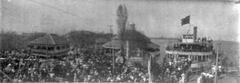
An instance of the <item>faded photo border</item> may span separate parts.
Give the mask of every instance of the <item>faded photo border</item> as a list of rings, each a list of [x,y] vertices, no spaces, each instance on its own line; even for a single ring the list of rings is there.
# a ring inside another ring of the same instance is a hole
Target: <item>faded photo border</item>
[[[133,29],[139,31],[139,33],[146,35],[146,38],[150,38],[152,42],[160,46],[160,54],[161,61],[165,55],[164,53],[168,44],[171,43],[181,37],[183,33],[195,33],[191,30],[196,27],[198,28],[198,36],[202,37],[206,37],[214,40],[214,48],[220,48],[223,53],[231,61],[235,64],[240,72],[240,0],[1,0],[0,7],[0,17],[1,21],[0,25],[1,33],[10,32],[15,33],[13,34],[29,35],[29,33],[44,33],[51,34],[51,33],[66,37],[66,34],[72,31],[87,31],[100,33],[104,33],[119,34],[120,28],[121,24],[119,20],[128,20],[125,25],[129,24],[129,29]],[[123,6],[123,11],[119,13],[118,7]],[[1,41],[0,49],[4,48]],[[122,17],[125,19],[118,19],[118,17]],[[221,42],[220,46],[216,45]],[[14,41],[18,41],[17,37]],[[20,43],[26,44],[26,42],[22,42]],[[103,39],[98,41],[104,41]],[[163,40],[168,39],[170,40]]]

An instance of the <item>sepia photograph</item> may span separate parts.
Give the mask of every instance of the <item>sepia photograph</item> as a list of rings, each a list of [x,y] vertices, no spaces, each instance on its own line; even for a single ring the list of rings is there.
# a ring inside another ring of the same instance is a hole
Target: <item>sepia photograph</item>
[[[0,83],[24,83],[29,82],[44,83],[48,82],[75,83],[240,83],[240,17],[240,0],[0,0]]]

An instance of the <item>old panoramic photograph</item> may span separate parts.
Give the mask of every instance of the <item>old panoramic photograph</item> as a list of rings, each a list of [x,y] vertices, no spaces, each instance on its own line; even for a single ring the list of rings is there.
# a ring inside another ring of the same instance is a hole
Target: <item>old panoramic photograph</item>
[[[240,51],[239,47],[240,39],[240,0],[0,0],[0,83],[16,83],[35,82],[39,83],[52,82],[59,82],[68,83],[72,82],[81,83],[240,83]]]

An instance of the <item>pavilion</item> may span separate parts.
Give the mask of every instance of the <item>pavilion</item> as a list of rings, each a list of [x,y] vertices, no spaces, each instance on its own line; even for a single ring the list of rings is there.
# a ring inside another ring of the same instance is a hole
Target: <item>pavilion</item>
[[[159,45],[155,44],[156,43],[151,42],[150,38],[146,37],[146,36],[135,29],[135,24],[129,24],[128,28],[126,28],[124,45],[124,49],[127,51],[126,54],[127,58],[134,60],[138,60],[141,61],[147,57],[149,57],[150,56],[146,56],[146,53],[156,54],[152,56],[154,56],[159,53]],[[114,54],[120,53],[118,51],[120,50],[121,44],[123,41],[119,39],[119,35],[118,35],[116,36],[110,41],[104,44],[103,47],[106,49],[115,51],[114,52]]]
[[[30,42],[31,43],[27,46],[30,48],[32,54],[37,56],[50,57],[59,57],[65,55],[66,55],[70,48],[69,44],[66,39],[55,34],[46,34],[45,36],[38,38]]]

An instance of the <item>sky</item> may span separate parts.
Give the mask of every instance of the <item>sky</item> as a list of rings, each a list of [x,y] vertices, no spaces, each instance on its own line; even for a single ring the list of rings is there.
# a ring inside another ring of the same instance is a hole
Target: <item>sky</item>
[[[1,3],[2,7],[2,12],[1,16],[3,29],[6,31],[15,31],[20,33],[25,32],[46,32],[51,33],[64,34],[72,30],[84,30],[100,32],[110,32],[109,25],[113,25],[114,33],[117,33],[116,16],[117,9],[120,4],[125,4],[127,8],[128,12],[128,23],[136,23],[136,29],[140,31],[149,37],[178,37],[182,34],[192,30],[192,26],[198,26],[198,36],[204,36],[209,37],[215,40],[220,40],[237,41],[239,36],[238,27],[239,22],[238,21],[238,11],[235,7],[235,3],[230,1],[202,1],[196,0],[192,1],[188,0],[173,0],[169,1],[161,0],[2,0],[5,1]],[[181,19],[189,15],[190,15],[190,21],[191,25],[187,25],[181,26]]]

